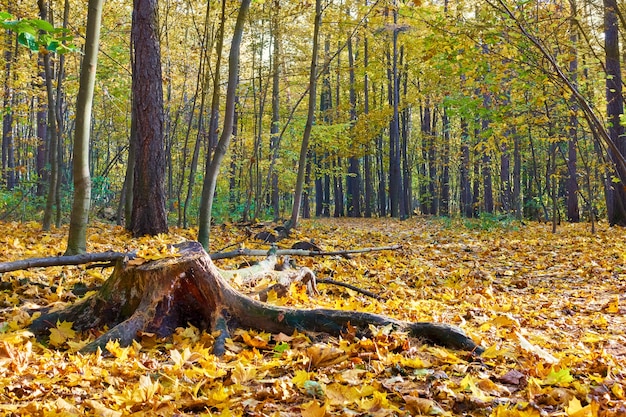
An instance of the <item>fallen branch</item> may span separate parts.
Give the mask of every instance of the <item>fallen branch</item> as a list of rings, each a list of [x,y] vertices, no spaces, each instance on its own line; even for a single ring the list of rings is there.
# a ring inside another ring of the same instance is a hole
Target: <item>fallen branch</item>
[[[350,284],[335,280],[326,278],[318,278],[316,283],[330,284],[339,286],[347,288],[372,298],[379,300],[381,300],[383,297],[371,292]]]
[[[77,265],[95,262],[106,262],[96,267],[113,267],[115,261],[125,259],[133,259],[137,256],[135,252],[124,253],[120,252],[109,251],[100,253],[87,253],[76,255],[67,255],[52,257],[34,258],[0,263],[0,273],[22,270],[37,267],[45,267],[69,265]],[[273,252],[276,256],[345,256],[351,254],[365,253],[370,252],[388,250],[397,250],[401,248],[400,244],[391,246],[335,251],[311,251],[296,249],[279,249]],[[239,256],[262,257],[268,257],[268,251],[264,250],[257,250],[243,248],[233,251],[210,254],[210,258],[214,260],[231,258]]]
[[[127,258],[132,259],[136,256],[135,253],[125,253],[109,251],[100,253],[87,253],[76,255],[59,256],[53,257],[33,258],[15,261],[0,263],[0,273],[27,269],[35,267],[46,267],[68,265],[77,265],[96,262],[114,261]]]
[[[393,245],[390,246],[367,248],[349,250],[327,251],[314,251],[298,249],[277,249],[275,253],[276,256],[342,256],[353,254],[365,253],[377,251],[390,250],[397,250],[401,248],[401,245]],[[241,248],[236,250],[227,252],[214,253],[210,255],[212,260],[225,259],[241,256],[262,257],[266,257],[268,253],[266,250],[258,250],[245,248]]]

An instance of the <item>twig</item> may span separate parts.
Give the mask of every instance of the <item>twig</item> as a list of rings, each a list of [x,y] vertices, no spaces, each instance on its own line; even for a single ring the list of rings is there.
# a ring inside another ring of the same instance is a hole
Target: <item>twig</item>
[[[326,278],[317,279],[317,283],[330,284],[340,286],[347,288],[367,296],[382,301],[383,297],[369,291],[360,288],[350,284]]]

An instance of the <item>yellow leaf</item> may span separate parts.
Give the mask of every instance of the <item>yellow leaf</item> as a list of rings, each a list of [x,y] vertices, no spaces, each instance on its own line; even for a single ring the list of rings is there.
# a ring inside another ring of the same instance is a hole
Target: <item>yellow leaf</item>
[[[591,404],[587,405],[588,406],[583,407],[578,399],[574,397],[569,403],[565,410],[569,417],[591,417],[593,416]]]
[[[95,400],[88,399],[84,400],[86,405],[93,410],[94,416],[99,417],[120,417],[124,414],[122,412],[110,409],[105,406],[101,403]]]
[[[50,329],[50,345],[57,347],[62,346],[66,341],[75,337],[75,331],[71,329],[73,322],[66,322],[68,321],[58,322],[57,320],[57,326]]]
[[[489,401],[489,396],[484,393],[476,384],[473,377],[469,374],[467,374],[460,383],[460,388],[466,392],[470,392],[476,398],[482,401]]]
[[[268,345],[270,334],[261,334],[252,336],[247,332],[242,332],[241,334],[244,341],[247,345],[253,347],[261,349],[269,349]]]
[[[292,378],[291,382],[298,387],[301,388],[303,387],[305,382],[309,380],[310,380],[311,374],[308,372],[304,370],[297,370],[294,377]]]
[[[534,354],[548,363],[553,364],[558,363],[558,359],[542,348],[534,345],[531,343],[518,332],[515,332],[516,335],[519,341],[521,346],[524,350]]]
[[[341,350],[334,347],[321,344],[316,344],[306,349],[306,353],[311,361],[311,365],[316,368],[330,366],[342,362],[348,358],[344,351]]]
[[[403,398],[407,408],[413,415],[440,415],[445,413],[434,401],[427,399],[413,396],[409,395],[405,395]]]
[[[126,360],[128,358],[130,349],[129,347],[120,347],[118,340],[110,340],[105,347],[110,353],[118,359],[122,361]]]
[[[558,371],[551,371],[547,376],[542,382],[542,384],[547,385],[568,386],[574,379],[570,373],[570,371],[567,367]]]
[[[326,415],[326,404],[320,405],[318,401],[313,401],[308,404],[304,404],[302,408],[302,417],[322,417]]]
[[[613,314],[619,312],[619,297],[617,294],[613,299],[603,306],[603,310],[607,313]]]
[[[231,379],[234,383],[239,384],[243,384],[248,381],[254,380],[257,375],[257,371],[255,367],[251,366],[244,366],[241,362],[237,362],[231,374]]]

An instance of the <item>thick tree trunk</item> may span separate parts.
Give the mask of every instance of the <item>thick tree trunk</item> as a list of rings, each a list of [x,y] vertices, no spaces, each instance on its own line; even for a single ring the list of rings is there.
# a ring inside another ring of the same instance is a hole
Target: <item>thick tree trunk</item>
[[[168,231],[165,201],[164,177],[165,173],[164,124],[162,76],[160,53],[160,44],[157,25],[157,0],[134,0],[134,5],[131,34],[134,49],[133,72],[133,118],[135,122],[135,136],[131,139],[136,141],[132,209],[129,229],[134,236],[153,235]]]
[[[448,325],[423,322],[407,322],[380,315],[362,312],[324,309],[298,309],[269,305],[240,293],[230,286],[225,272],[218,269],[212,262],[210,257],[198,242],[186,242],[178,246],[180,256],[152,261],[138,266],[119,260],[112,275],[97,294],[82,300],[64,310],[48,312],[32,322],[31,330],[41,337],[59,321],[73,321],[73,329],[81,331],[107,326],[111,329],[85,347],[83,351],[93,351],[99,348],[104,349],[109,340],[118,340],[123,345],[128,345],[142,332],[154,333],[161,337],[169,336],[179,327],[191,324],[201,329],[220,332],[213,350],[216,355],[224,354],[224,339],[229,337],[229,330],[237,328],[253,328],[274,333],[282,332],[289,334],[296,330],[328,333],[337,336],[352,326],[361,335],[368,335],[370,325],[379,326],[392,325],[397,331],[407,331],[409,335],[451,348],[469,350],[479,355],[483,350],[459,329]]]

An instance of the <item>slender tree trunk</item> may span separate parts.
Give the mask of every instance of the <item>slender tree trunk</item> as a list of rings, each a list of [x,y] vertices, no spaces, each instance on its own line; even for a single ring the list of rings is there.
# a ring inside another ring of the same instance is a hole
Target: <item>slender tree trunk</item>
[[[57,75],[55,116],[57,121],[58,134],[57,147],[58,181],[55,198],[56,214],[55,224],[57,228],[61,227],[62,216],[61,191],[65,177],[63,174],[63,169],[64,165],[63,156],[64,142],[63,138],[65,133],[65,123],[63,115],[63,111],[65,102],[63,88],[63,84],[65,77],[65,55],[62,53],[59,57]],[[67,30],[69,23],[70,4],[69,0],[64,0],[63,24],[63,28]]]
[[[44,76],[48,103],[47,106],[47,118],[48,126],[47,130],[48,144],[48,161],[50,169],[49,176],[48,189],[44,214],[42,222],[42,229],[46,231],[50,230],[52,222],[57,194],[58,180],[58,151],[57,147],[58,133],[55,110],[56,108],[53,86],[53,69],[50,60],[50,54],[43,54],[44,72]],[[38,0],[40,15],[42,20],[47,20],[47,6],[43,0]]]
[[[450,129],[451,131],[450,121],[447,110],[447,108],[444,104],[443,110],[442,123],[442,135],[444,143],[443,146],[443,163],[441,183],[441,200],[440,215],[445,216],[450,216],[450,176],[449,172],[450,158]]]
[[[279,20],[280,0],[274,0],[272,10],[272,27],[273,45],[272,68],[272,123],[270,129],[270,158],[277,152],[279,141],[280,105],[280,83],[281,67],[280,63],[281,57],[281,32],[279,26]],[[278,221],[280,213],[279,200],[279,186],[278,175],[274,170],[271,174],[271,204],[274,221]]]
[[[353,217],[361,217],[361,208],[360,204],[361,196],[361,183],[360,162],[358,153],[350,156],[348,164],[347,189],[347,206],[348,216]],[[353,124],[357,118],[356,107],[355,73],[354,68],[354,59],[352,43],[352,38],[349,38],[347,43],[349,66],[349,90],[350,112],[350,119]],[[360,145],[350,147],[353,153],[357,152],[360,153]],[[353,141],[358,141],[358,138],[352,138]]]
[[[221,163],[224,158],[229,146],[232,134],[234,120],[236,93],[239,69],[239,57],[241,41],[243,34],[245,22],[251,0],[242,0],[239,10],[231,43],[231,47],[229,57],[229,69],[228,84],[226,98],[223,130],[210,163],[207,168],[204,179],[201,198],[200,209],[198,240],[207,250],[209,246],[211,216],[211,212]]]
[[[389,104],[393,110],[389,128],[389,191],[391,216],[398,219],[401,215],[401,193],[402,185],[400,152],[399,129],[399,91],[398,68],[398,29],[396,29],[397,23],[397,9],[393,8],[392,12],[393,18],[393,28],[391,50],[391,56],[388,49],[388,86]]]
[[[461,127],[460,172],[459,184],[460,190],[460,205],[461,215],[469,218],[473,217],[472,196],[472,192],[470,180],[470,139],[469,128],[466,120],[462,118],[460,123]]]
[[[315,7],[315,14],[312,53],[309,78],[309,104],[306,122],[302,140],[299,160],[298,165],[298,170],[291,217],[288,223],[288,228],[296,228],[300,213],[305,176],[306,164],[306,160],[311,132],[313,124],[316,105],[317,65],[318,58],[317,58],[319,46],[319,35],[321,23],[321,17],[322,13],[321,0],[316,0]]]
[[[86,233],[89,215],[91,192],[91,185],[89,167],[89,151],[91,116],[97,65],[103,0],[89,0],[85,48],[81,68],[80,81],[77,102],[76,124],[74,142],[73,176],[74,186],[74,198],[72,208],[66,255],[73,255],[85,252],[87,238]]]
[[[567,161],[568,173],[566,184],[566,202],[567,220],[570,222],[580,222],[580,217],[578,195],[579,188],[578,184],[577,153],[578,119],[577,114],[579,107],[573,96],[570,100],[571,115],[569,119],[569,133]],[[571,42],[570,53],[571,59],[569,65],[569,76],[573,85],[578,86],[578,53],[577,44],[578,40],[577,25],[577,15],[576,0],[570,0],[572,18],[570,22],[570,44]]]
[[[134,0],[133,17],[131,35],[134,48],[133,71],[133,116],[136,122],[136,153],[134,175],[133,200],[130,227],[133,236],[154,235],[168,231],[164,177],[165,173],[163,95],[162,84],[162,76],[157,15],[157,0]]]
[[[513,190],[512,199],[514,206],[515,217],[520,221],[523,217],[521,191],[521,174],[522,166],[520,138],[515,128],[512,133],[514,146],[513,155]]]
[[[210,0],[206,7],[204,25],[205,26],[202,42],[202,49],[200,59],[200,63],[196,79],[196,90],[192,102],[192,107],[189,118],[185,140],[185,145],[183,151],[183,160],[186,162],[187,145],[195,112],[196,102],[198,95],[200,95],[200,104],[198,112],[198,129],[194,146],[191,163],[189,167],[188,186],[182,210],[182,228],[188,227],[188,212],[192,199],[201,148],[206,139],[206,135],[204,111],[208,92],[207,86],[209,83],[211,70],[210,68],[209,35],[208,30],[209,26],[211,6]],[[186,163],[182,164],[183,173],[181,173],[181,189],[184,179],[184,168]]]
[[[623,158],[626,154],[626,137],[624,137],[624,128],[621,123],[620,118],[624,111],[622,93],[622,82],[620,62],[619,37],[618,20],[617,16],[618,10],[617,0],[604,0],[604,14],[606,73],[606,91],[608,123],[608,133],[616,149],[609,149],[609,155],[612,161],[616,161],[620,154]],[[617,225],[626,226],[626,186],[623,179],[617,176],[614,182],[612,174],[607,180],[607,191],[606,198],[608,218],[611,225]]]
[[[370,146],[368,146],[368,150],[366,150],[364,158],[365,195],[365,201],[364,214],[367,218],[372,217],[373,206],[374,202],[374,195],[371,160],[371,151],[369,151]],[[364,71],[363,89],[364,111],[365,118],[369,113],[369,78],[368,74],[369,56],[368,37],[364,34],[364,53],[363,64],[365,72]]]
[[[13,128],[13,111],[11,106],[13,99],[13,88],[11,84],[14,56],[13,52],[14,40],[12,31],[7,30],[5,44],[4,58],[5,60],[5,74],[3,94],[3,115],[2,119],[3,123],[2,140],[2,170],[7,191],[11,190],[16,186],[14,151]],[[11,13],[11,7],[7,10]]]
[[[409,218],[412,212],[412,179],[409,158],[408,146],[411,126],[411,106],[406,106],[402,111],[400,115],[401,120],[400,133],[400,151],[400,155],[402,166],[402,182],[401,199],[402,203],[401,214],[401,218]],[[408,63],[404,56],[404,49],[402,46],[401,55],[404,69],[402,78],[403,92],[403,98],[406,102],[408,91]]]

